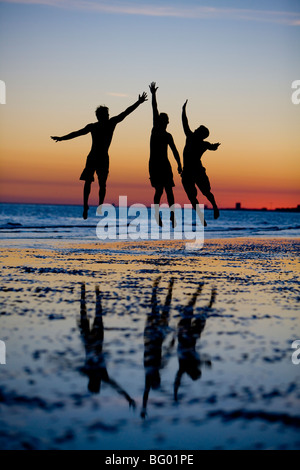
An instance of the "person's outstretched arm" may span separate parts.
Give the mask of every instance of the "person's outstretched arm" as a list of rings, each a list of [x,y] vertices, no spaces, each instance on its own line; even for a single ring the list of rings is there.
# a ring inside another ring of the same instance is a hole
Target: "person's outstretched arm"
[[[134,104],[129,107],[124,111],[118,115],[112,118],[110,118],[114,120],[118,123],[122,121],[138,107],[138,106],[146,101],[147,101],[147,95],[144,91],[142,95],[139,95],[138,99]]]
[[[182,108],[182,122],[184,131],[186,135],[187,136],[192,133],[189,126],[187,117],[186,112],[186,106],[188,101],[187,99]]]
[[[120,394],[124,396],[128,402],[130,407],[136,408],[135,407],[135,402],[124,389],[117,384],[118,383],[113,380],[108,377],[106,381]]]
[[[157,86],[156,88],[156,82],[152,82],[149,86],[152,96],[152,100],[153,118],[153,125],[156,125],[159,117],[158,106],[157,108],[156,92],[158,88]]]
[[[182,167],[178,150],[177,149],[172,136],[170,133],[169,144],[171,149],[173,153],[175,159],[177,163],[178,167],[177,169],[179,174],[183,173],[182,172]]]
[[[85,127],[84,128],[77,131],[72,132],[64,136],[59,137],[57,136],[51,136],[51,139],[57,142],[65,140],[69,140],[80,136],[88,134],[91,130],[90,124]]]

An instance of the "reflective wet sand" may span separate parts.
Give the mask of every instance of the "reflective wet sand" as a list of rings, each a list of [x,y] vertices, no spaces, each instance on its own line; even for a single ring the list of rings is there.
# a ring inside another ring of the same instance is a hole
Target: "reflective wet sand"
[[[292,363],[292,342],[300,338],[299,313],[299,240],[281,239],[208,240],[201,251],[187,252],[183,242],[91,244],[49,242],[49,247],[8,244],[1,248],[2,261],[0,339],[6,344],[6,364],[0,364],[0,448],[5,449],[247,449],[299,449],[300,405],[299,366]]]

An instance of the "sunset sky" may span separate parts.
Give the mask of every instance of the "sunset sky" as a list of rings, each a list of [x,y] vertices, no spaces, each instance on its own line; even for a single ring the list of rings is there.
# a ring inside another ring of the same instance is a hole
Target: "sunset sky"
[[[152,122],[151,100],[148,85],[155,80],[159,88],[157,94],[159,110],[168,113],[170,121],[168,130],[173,136],[181,157],[185,139],[181,122],[181,109],[185,100],[189,99],[187,111],[192,130],[204,123],[210,130],[209,142],[222,142],[217,152],[205,152],[202,160],[210,178],[213,192],[220,207],[233,207],[237,201],[247,208],[293,207],[300,204],[300,106],[292,103],[292,82],[300,79],[300,0],[104,0],[19,0],[0,1],[0,79],[6,83],[6,104],[0,104],[0,198],[1,202],[81,203],[83,181],[78,181],[91,145],[90,135],[59,143],[51,142],[50,135],[63,135],[95,121],[94,109],[102,103],[109,107],[111,116],[119,113],[136,101],[139,94],[146,90],[149,99],[117,127],[110,150],[110,170],[106,202],[118,202],[119,195],[127,195],[129,202],[152,203],[153,193],[148,174],[149,144]],[[188,202],[176,170],[175,160],[169,152],[176,183],[174,190],[176,202],[183,204]],[[97,205],[98,186],[93,184],[91,202]],[[201,195],[200,202],[206,202]]]

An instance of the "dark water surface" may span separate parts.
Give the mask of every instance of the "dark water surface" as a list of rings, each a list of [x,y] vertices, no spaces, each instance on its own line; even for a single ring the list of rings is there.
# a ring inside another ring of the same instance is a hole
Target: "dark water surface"
[[[292,363],[292,342],[300,338],[297,258],[300,243],[292,241],[230,244],[211,244],[201,253],[183,257],[171,252],[128,258],[126,253],[90,251],[82,248],[46,251],[28,249],[3,251],[1,294],[0,339],[6,343],[6,364],[0,365],[0,448],[5,449],[220,449],[299,449],[300,406],[299,366]]]

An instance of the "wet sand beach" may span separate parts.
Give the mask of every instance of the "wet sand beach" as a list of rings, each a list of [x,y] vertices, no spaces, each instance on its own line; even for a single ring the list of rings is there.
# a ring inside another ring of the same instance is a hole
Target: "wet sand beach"
[[[299,239],[238,238],[206,241],[202,250],[187,252],[183,241],[107,243],[76,243],[56,241],[31,245],[25,241],[3,242],[1,248],[1,295],[0,340],[6,344],[6,364],[0,364],[0,448],[5,449],[96,449],[113,450],[166,449],[170,450],[225,449],[300,449],[300,365],[294,364],[292,343],[300,338],[299,311]]]

